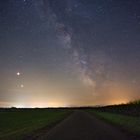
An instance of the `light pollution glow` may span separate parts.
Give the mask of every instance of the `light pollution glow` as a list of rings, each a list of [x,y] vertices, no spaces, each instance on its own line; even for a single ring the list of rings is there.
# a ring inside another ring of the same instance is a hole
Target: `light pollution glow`
[[[21,1],[13,0],[12,1],[6,0],[4,1],[0,1],[0,56],[0,107],[9,107],[13,106],[18,107],[50,107],[89,106],[115,104],[125,103],[140,98],[140,38],[140,29],[139,31],[140,23],[139,2],[134,2],[131,0],[124,0],[123,3],[115,0],[108,0],[104,2],[80,0],[63,0],[59,1],[45,0],[35,0],[31,1],[19,0]]]
[[[22,89],[16,90],[12,90],[10,91],[12,96],[7,98],[10,98],[11,102],[1,102],[0,105],[2,106],[9,107],[13,106],[22,108],[31,107],[60,107],[81,106],[88,106],[101,105],[116,104],[125,103],[139,98],[139,94],[133,89],[125,85],[121,85],[117,83],[104,83],[103,87],[99,89],[96,89],[95,83],[92,83],[88,78],[83,80],[84,84],[86,84],[84,88],[80,85],[79,87],[72,87],[68,85],[67,84],[67,83],[60,85],[62,84],[57,85],[49,86],[48,87],[44,85],[40,81],[40,85],[33,81],[31,82],[30,89],[29,87],[25,87]],[[98,94],[95,93],[98,92]],[[33,86],[36,85],[35,87]]]

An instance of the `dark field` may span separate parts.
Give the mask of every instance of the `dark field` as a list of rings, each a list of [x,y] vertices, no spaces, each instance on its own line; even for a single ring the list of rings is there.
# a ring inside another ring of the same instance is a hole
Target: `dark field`
[[[90,132],[94,131],[94,129],[90,130],[92,127],[89,120],[90,116],[88,117],[89,116],[83,113],[87,112],[97,119],[91,119],[93,124],[98,122],[98,119],[103,121],[104,122],[100,122],[100,126],[98,129],[102,128],[102,123],[105,122],[112,125],[117,128],[135,136],[138,137],[140,136],[140,101],[136,101],[127,104],[115,105],[100,107],[87,107],[73,108],[43,109],[18,109],[14,108],[8,109],[0,109],[0,140],[37,140],[37,138],[34,139],[34,135],[36,138],[36,134],[42,134],[39,136],[46,135],[50,129],[54,129],[52,128],[61,121],[68,117],[73,112],[77,112],[77,110],[81,112],[82,113],[76,113],[75,117],[71,117],[73,121],[71,122],[75,122],[74,124],[70,123],[66,123],[66,127],[67,126],[71,125],[70,129],[73,128],[72,126],[77,126],[76,131],[80,133],[78,129],[86,123],[87,127],[85,131]],[[41,133],[40,132],[41,130],[45,130],[45,132]],[[82,115],[84,121],[80,121],[80,118],[82,119]],[[76,122],[76,118],[79,118],[77,121]],[[63,128],[62,126],[62,130],[66,130]],[[71,137],[73,137],[77,136],[75,135]],[[66,132],[70,133],[68,131],[68,130]],[[104,134],[102,131],[100,132]],[[114,137],[113,135],[112,133],[112,137]],[[88,129],[89,126],[89,131]]]
[[[44,127],[49,126],[64,119],[71,111],[70,110],[62,109],[1,109],[0,112],[0,140],[18,140],[23,139],[26,135],[30,135],[31,133]]]
[[[130,102],[126,104],[114,105],[107,106],[101,107],[97,107],[87,110],[91,113],[98,118],[102,119],[116,126],[117,126],[123,130],[124,130],[132,134],[140,136],[140,100],[132,102]]]

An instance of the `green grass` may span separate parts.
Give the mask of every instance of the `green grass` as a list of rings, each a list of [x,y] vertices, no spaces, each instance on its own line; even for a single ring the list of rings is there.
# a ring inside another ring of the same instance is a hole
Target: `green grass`
[[[23,138],[25,136],[31,133],[36,130],[41,129],[41,128],[52,124],[65,118],[70,112],[69,110],[57,109],[29,109],[25,110],[21,109],[16,109],[13,111],[10,110],[0,111],[0,140],[19,140]]]
[[[140,135],[140,119],[139,117],[135,117],[123,115],[112,113],[98,111],[92,110],[88,111],[91,113],[92,113],[99,118],[103,119],[110,123],[115,124],[113,125],[119,126],[123,129],[131,133],[138,135]]]

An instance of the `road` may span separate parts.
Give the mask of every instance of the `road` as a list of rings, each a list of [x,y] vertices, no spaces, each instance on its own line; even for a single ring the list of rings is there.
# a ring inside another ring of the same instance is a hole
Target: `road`
[[[80,111],[76,111],[66,119],[59,124],[55,127],[50,130],[49,133],[43,134],[34,140],[135,140],[136,138],[127,134],[123,132],[117,128],[103,121],[98,119],[91,115],[85,112]]]

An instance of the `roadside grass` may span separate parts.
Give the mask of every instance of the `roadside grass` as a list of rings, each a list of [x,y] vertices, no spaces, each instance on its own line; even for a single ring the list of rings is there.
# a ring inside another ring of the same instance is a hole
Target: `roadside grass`
[[[103,119],[110,123],[115,125],[118,126],[124,130],[126,130],[126,131],[135,135],[140,135],[140,119],[139,117],[135,117],[124,115],[112,113],[107,112],[103,112],[94,110],[89,110],[88,112],[92,113],[99,118]]]
[[[0,140],[20,140],[24,138],[27,135],[33,132],[46,126],[48,126],[57,122],[64,119],[71,112],[70,110],[60,109],[15,109],[14,111],[9,109],[9,110],[0,111]]]

